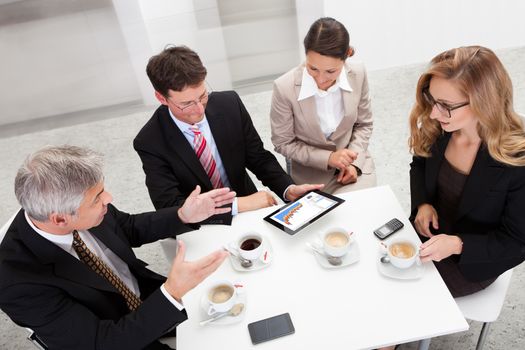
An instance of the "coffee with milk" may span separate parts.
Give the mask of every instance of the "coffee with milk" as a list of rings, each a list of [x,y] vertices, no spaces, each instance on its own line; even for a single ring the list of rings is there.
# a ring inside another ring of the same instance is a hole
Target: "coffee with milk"
[[[234,291],[232,287],[228,285],[224,284],[223,285],[219,285],[214,288],[209,292],[209,296],[208,297],[210,301],[216,304],[221,304],[227,301],[231,298],[234,293]]]
[[[416,252],[414,246],[408,242],[398,242],[400,243],[391,244],[389,247],[390,253],[394,256],[399,258],[406,259],[412,258],[415,254]]]
[[[335,247],[344,247],[348,242],[349,241],[349,237],[343,232],[332,232],[327,234],[326,234],[324,238],[326,243],[330,246]]]

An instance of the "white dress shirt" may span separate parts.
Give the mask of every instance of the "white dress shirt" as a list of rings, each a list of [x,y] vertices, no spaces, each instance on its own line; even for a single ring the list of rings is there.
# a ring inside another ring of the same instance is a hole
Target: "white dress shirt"
[[[99,258],[122,280],[130,290],[140,297],[140,290],[136,279],[131,272],[127,264],[121,258],[108,248],[94,236],[87,231],[78,231],[80,237],[84,242],[90,251],[94,253]],[[76,252],[73,247],[73,237],[72,233],[64,235],[60,235],[48,233],[36,227],[31,220],[26,212],[24,212],[26,220],[32,229],[45,239],[53,243],[77,259],[80,260]],[[185,307],[178,302],[165,290],[163,284],[160,289],[165,296],[177,309],[181,310]]]
[[[303,71],[301,89],[299,94],[298,101],[314,96],[315,98],[317,114],[318,120],[322,131],[327,139],[337,128],[344,116],[344,107],[342,94],[342,90],[352,92],[352,89],[349,84],[347,77],[347,73],[344,67],[342,69],[339,76],[334,84],[325,91],[318,88],[314,78],[310,75],[305,67]]]

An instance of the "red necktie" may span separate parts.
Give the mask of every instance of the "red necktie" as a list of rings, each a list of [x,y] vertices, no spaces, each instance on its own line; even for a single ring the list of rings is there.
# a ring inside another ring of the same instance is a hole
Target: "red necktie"
[[[200,162],[207,174],[212,184],[213,188],[222,188],[223,186],[220,175],[219,171],[217,168],[216,163],[213,157],[211,149],[207,144],[206,140],[199,129],[197,125],[190,126],[190,129],[194,134],[193,146],[197,156]]]

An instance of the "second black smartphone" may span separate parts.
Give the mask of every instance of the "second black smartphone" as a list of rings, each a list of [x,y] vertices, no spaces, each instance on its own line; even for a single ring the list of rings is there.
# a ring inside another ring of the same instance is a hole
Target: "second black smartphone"
[[[279,315],[275,316],[248,324],[248,328],[253,345],[294,333],[295,331],[293,324],[290,317],[289,313]]]

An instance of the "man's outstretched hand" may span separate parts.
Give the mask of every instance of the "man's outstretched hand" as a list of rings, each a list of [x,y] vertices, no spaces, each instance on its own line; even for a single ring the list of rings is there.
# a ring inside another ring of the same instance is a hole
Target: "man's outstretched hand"
[[[214,189],[205,193],[201,193],[201,189],[198,184],[196,187],[188,197],[182,207],[178,211],[179,217],[183,223],[194,223],[202,221],[213,215],[222,214],[231,211],[231,207],[221,208],[224,205],[232,203],[236,193],[227,188]]]
[[[179,302],[181,302],[183,296],[189,291],[195,287],[218,268],[229,254],[225,250],[218,250],[196,261],[185,261],[185,256],[186,248],[184,242],[178,241],[178,249],[164,286],[168,293]]]

